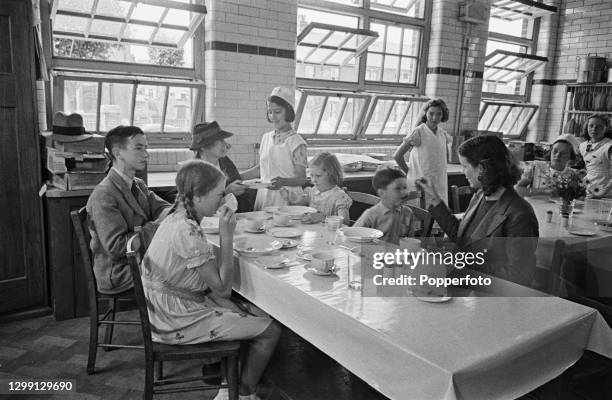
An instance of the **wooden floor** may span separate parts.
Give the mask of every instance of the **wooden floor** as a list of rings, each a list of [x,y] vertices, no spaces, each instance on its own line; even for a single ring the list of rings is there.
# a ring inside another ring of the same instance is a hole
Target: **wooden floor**
[[[88,317],[58,322],[50,316],[0,324],[0,379],[73,379],[77,388],[71,395],[59,394],[48,396],[16,396],[0,395],[0,399],[54,398],[61,399],[141,399],[144,379],[144,355],[142,350],[115,350],[108,352],[98,349],[95,375],[86,375],[86,370],[89,328]],[[257,391],[263,400],[386,400],[383,396],[328,357],[290,331],[286,329],[268,369],[265,381]],[[587,380],[573,387],[582,397],[567,392],[563,398],[576,399],[608,400],[612,398],[611,382],[609,374],[595,379]],[[218,392],[211,390],[163,395],[156,395],[154,399],[213,399]],[[176,365],[166,364],[164,368],[166,374],[199,374],[201,367],[200,361]],[[116,340],[124,343],[139,344],[141,339],[138,327],[121,327],[116,332]],[[135,310],[122,313],[122,319],[136,319]],[[538,390],[528,395],[524,399],[538,399]]]

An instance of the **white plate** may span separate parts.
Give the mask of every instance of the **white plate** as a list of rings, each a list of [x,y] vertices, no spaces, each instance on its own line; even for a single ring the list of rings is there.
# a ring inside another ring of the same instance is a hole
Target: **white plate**
[[[217,217],[203,217],[200,223],[200,225],[204,233],[214,234],[219,233],[219,218]]]
[[[297,237],[302,235],[302,232],[297,230],[297,229],[292,228],[288,228],[276,227],[278,228],[273,228],[269,230],[269,234],[275,237],[282,238],[292,238]]]
[[[436,303],[446,302],[452,299],[452,297],[450,296],[416,296],[416,298],[420,300],[425,302]]]
[[[253,179],[249,180],[246,180],[241,182],[241,184],[246,186],[251,189],[262,189],[266,188],[271,185],[271,182],[265,182],[260,179]]]
[[[596,220],[595,223],[599,228],[600,229],[607,232],[612,232],[612,222],[608,222],[608,221],[604,219],[605,220]]]
[[[282,247],[284,249],[296,247],[299,243],[298,241],[291,239],[283,239],[279,241],[281,241]]]
[[[297,254],[295,255],[298,257],[308,261],[312,261],[313,257],[312,256],[312,252],[308,252],[304,253],[302,250],[298,250]]]
[[[577,228],[570,228],[566,231],[571,234],[581,236],[592,236],[596,235],[596,231],[594,229],[582,228],[583,229]]]
[[[305,214],[310,213],[315,213],[318,211],[311,207],[303,206],[283,206],[278,208],[278,212],[282,213],[289,214],[290,218],[295,219],[301,219]]]
[[[340,230],[348,240],[356,242],[369,242],[380,238],[384,235],[382,231],[375,229],[363,227],[345,227],[340,229]]]
[[[307,270],[311,272],[315,275],[322,276],[329,276],[336,275],[337,270],[338,272],[338,268],[337,266],[334,270],[327,272],[322,272],[316,269],[317,268],[308,267]]]
[[[234,239],[234,249],[244,255],[249,256],[257,256],[269,254],[282,247],[282,243],[277,240],[270,240],[270,238],[259,236],[241,236]]]
[[[263,210],[268,213],[274,213],[278,211],[280,207],[281,206],[267,206],[269,207],[264,207],[264,209]]]

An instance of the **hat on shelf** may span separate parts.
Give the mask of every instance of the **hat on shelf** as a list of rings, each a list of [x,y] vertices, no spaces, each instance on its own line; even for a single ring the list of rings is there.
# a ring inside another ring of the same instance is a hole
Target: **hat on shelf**
[[[68,115],[62,111],[58,111],[53,115],[52,139],[61,142],[76,142],[85,140],[91,138],[93,134],[86,133],[84,128],[83,119],[81,115],[77,113],[73,113]]]
[[[197,150],[201,148],[211,144],[218,140],[224,139],[233,136],[233,133],[222,130],[217,122],[215,121],[209,123],[205,122],[194,125],[193,132],[192,143],[189,150]]]
[[[295,92],[291,89],[286,87],[280,86],[278,86],[273,89],[269,97],[275,96],[280,98],[284,100],[286,102],[295,110]]]
[[[555,139],[552,144],[553,145],[556,143],[560,142],[564,142],[569,144],[576,155],[580,154],[579,153],[579,142],[577,138],[572,134],[562,134]]]

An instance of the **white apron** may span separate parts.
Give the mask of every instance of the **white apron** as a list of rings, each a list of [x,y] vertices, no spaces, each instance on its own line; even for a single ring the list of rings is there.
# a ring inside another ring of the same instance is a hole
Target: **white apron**
[[[612,178],[612,163],[608,157],[609,150],[612,145],[612,140],[608,138],[604,138],[599,142],[591,145],[590,151],[587,152],[588,142],[581,143],[579,147],[580,152],[583,157],[586,167],[586,175],[585,180],[587,184],[587,197],[594,195],[608,198],[612,198],[612,194],[608,187]]]
[[[447,134],[445,130],[439,127],[436,134],[424,124],[421,124],[404,140],[407,140],[417,132],[420,136],[420,145],[413,147],[410,153],[408,164],[407,185],[410,191],[416,190],[415,180],[424,176],[430,178],[438,193],[443,201],[448,205],[447,148]],[[431,203],[431,197],[426,194],[425,203],[426,210]],[[417,198],[414,205],[420,206]]]
[[[263,135],[260,147],[260,176],[263,182],[270,181],[276,177],[282,177],[287,178],[295,176],[295,171],[292,156],[293,152],[299,145],[306,144],[304,140],[297,134],[291,134],[280,144],[274,144],[274,130]],[[280,190],[259,189],[255,201],[254,210],[257,211],[269,206],[283,206],[289,204],[282,198]],[[285,186],[291,198],[299,197],[303,192],[302,187],[298,186]]]

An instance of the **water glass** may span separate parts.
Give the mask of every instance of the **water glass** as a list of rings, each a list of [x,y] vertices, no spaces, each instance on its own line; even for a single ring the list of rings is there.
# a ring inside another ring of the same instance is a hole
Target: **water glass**
[[[356,257],[350,257],[349,255],[347,265],[348,287],[349,289],[360,290],[362,289],[362,263],[360,259]]]
[[[338,229],[341,227],[343,218],[339,216],[329,216],[325,218],[324,227],[323,233],[324,239],[328,245],[335,244],[336,237]]]

